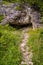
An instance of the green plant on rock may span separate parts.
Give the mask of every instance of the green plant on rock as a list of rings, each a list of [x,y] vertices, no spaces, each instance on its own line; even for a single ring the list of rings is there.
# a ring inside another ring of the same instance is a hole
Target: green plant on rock
[[[2,15],[0,15],[0,23],[4,18],[4,16]]]

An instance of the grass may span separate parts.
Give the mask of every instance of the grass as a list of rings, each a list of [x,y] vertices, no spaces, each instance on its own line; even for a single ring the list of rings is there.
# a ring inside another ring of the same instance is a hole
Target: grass
[[[34,30],[30,30],[29,35],[30,33],[30,37],[28,41],[28,46],[30,46],[30,49],[34,50],[33,51],[33,60],[32,58],[34,65],[43,65],[43,29],[40,29],[36,30],[32,31]]]
[[[22,34],[21,30],[16,30],[16,28],[14,28],[8,25],[4,26],[0,26],[0,65],[19,65],[22,59],[22,55],[20,50],[19,45],[22,39],[21,34]]]
[[[0,22],[1,22],[3,18],[4,20],[4,16],[2,15],[0,15]]]
[[[9,5],[9,2],[5,1],[3,1],[3,4],[8,5]]]

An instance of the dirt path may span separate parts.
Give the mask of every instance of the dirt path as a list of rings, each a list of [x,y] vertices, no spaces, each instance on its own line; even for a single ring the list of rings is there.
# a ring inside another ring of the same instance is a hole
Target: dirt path
[[[24,28],[26,29],[23,29],[23,32],[24,38],[21,43],[20,46],[23,57],[22,61],[20,65],[33,65],[32,59],[33,53],[32,55],[32,51],[29,51],[29,47],[27,45],[28,40],[29,36],[27,32],[28,32],[28,28]]]

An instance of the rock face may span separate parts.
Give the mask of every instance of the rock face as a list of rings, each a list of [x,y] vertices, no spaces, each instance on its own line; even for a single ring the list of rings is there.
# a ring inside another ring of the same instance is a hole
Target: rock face
[[[35,11],[33,11],[31,7],[30,8],[27,4],[23,4],[22,7],[22,9],[20,10],[16,10],[17,7],[21,5],[20,4],[16,4],[10,3],[9,5],[5,5],[3,4],[0,9],[0,15],[4,15],[5,18],[2,20],[2,23],[0,23],[2,25],[4,25],[8,23],[15,25],[15,24],[18,25],[23,25],[31,23],[33,24],[33,29],[35,27],[39,27],[40,25],[40,18],[41,16],[39,12]]]

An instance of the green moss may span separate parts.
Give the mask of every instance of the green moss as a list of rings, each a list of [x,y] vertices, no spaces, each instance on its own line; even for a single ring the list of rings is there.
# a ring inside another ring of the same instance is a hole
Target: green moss
[[[16,10],[21,10],[22,8],[20,5],[16,7]]]

